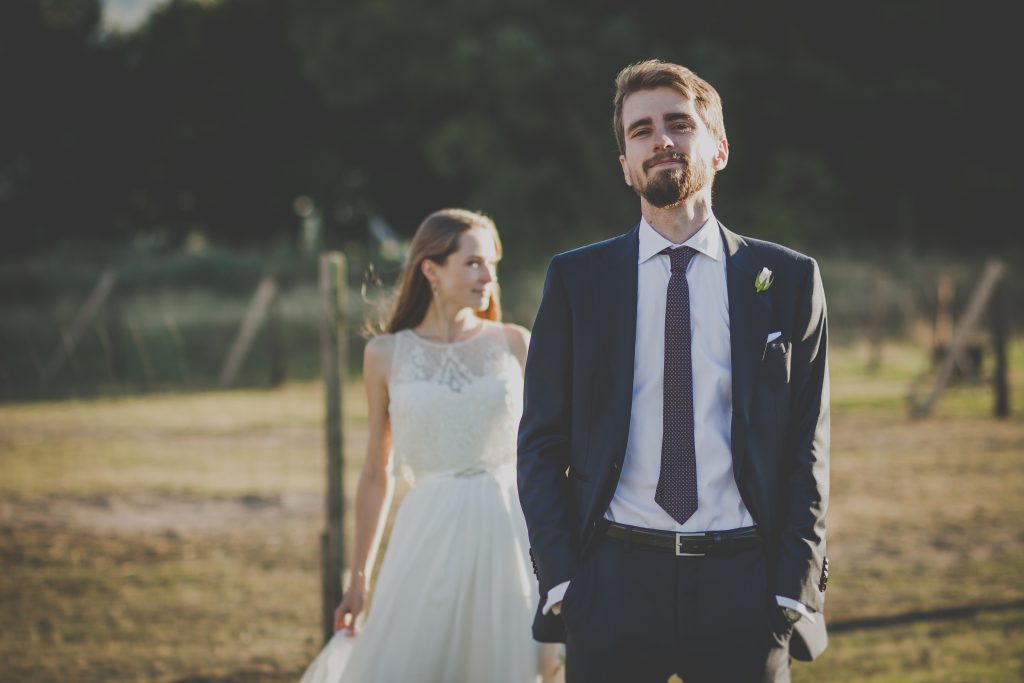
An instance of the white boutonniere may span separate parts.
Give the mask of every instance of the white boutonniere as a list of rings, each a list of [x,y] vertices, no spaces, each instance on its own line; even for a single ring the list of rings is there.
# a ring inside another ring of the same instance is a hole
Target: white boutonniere
[[[760,293],[768,290],[772,285],[774,278],[771,270],[765,267],[756,275],[754,286],[756,291]]]

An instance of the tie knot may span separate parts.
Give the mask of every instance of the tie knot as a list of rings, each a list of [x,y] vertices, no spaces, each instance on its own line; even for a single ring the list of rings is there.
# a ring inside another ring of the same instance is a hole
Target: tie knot
[[[687,246],[675,247],[677,248],[669,247],[664,249],[659,253],[669,255],[671,260],[671,272],[685,272],[689,262],[698,252],[691,247]]]

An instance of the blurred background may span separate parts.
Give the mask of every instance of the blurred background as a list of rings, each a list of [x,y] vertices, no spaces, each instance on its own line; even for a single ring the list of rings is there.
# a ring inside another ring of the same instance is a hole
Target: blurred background
[[[296,679],[319,646],[319,545],[325,483],[318,262],[324,251],[343,251],[347,264],[346,490],[354,486],[367,434],[359,377],[364,321],[386,297],[418,221],[438,207],[464,206],[493,216],[505,242],[501,274],[506,320],[531,325],[547,263],[556,252],[622,233],[638,220],[638,201],[621,179],[610,118],[614,76],[623,65],[653,56],[689,66],[716,86],[724,100],[731,164],[715,181],[715,213],[731,230],[798,248],[819,260],[829,300],[834,408],[831,615],[834,644],[819,664],[797,668],[796,681],[1024,681],[1024,500],[1024,446],[1020,283],[1021,106],[1016,87],[1018,28],[1004,4],[913,0],[848,4],[438,0],[4,0],[0,5],[0,579],[0,681],[280,681]]]
[[[741,3],[444,2],[277,0],[5,0],[0,15],[0,72],[5,94],[0,121],[0,307],[0,399],[92,394],[127,388],[201,386],[219,367],[238,321],[261,278],[272,274],[280,285],[288,377],[311,377],[308,292],[319,250],[340,248],[349,258],[351,285],[358,290],[372,264],[377,280],[389,285],[401,262],[402,244],[428,212],[443,206],[466,206],[493,215],[505,239],[505,298],[510,320],[530,324],[545,263],[555,252],[624,232],[637,221],[637,201],[621,179],[610,119],[614,75],[623,65],[652,55],[689,65],[720,89],[732,151],[729,169],[716,180],[716,214],[736,231],[802,248],[826,264],[834,337],[843,342],[868,332],[870,316],[882,317],[887,334],[902,336],[934,315],[937,273],[957,278],[961,303],[981,261],[995,254],[1021,263],[1017,198],[1024,181],[1017,123],[1023,111],[1008,80],[1013,60],[1012,22],[984,3],[870,2],[846,9],[792,1],[749,7]],[[105,306],[101,334],[85,334],[61,373],[42,372],[103,272],[116,270],[115,307]],[[870,296],[878,272],[889,277],[878,302]]]

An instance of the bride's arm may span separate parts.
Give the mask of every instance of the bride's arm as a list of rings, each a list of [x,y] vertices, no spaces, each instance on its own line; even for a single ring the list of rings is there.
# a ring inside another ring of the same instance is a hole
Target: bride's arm
[[[386,512],[393,488],[388,469],[392,438],[388,408],[388,382],[394,337],[383,335],[367,342],[364,354],[363,378],[369,406],[369,436],[366,457],[357,486],[355,505],[355,545],[349,586],[335,613],[335,630],[349,626],[355,632],[355,619],[364,607],[368,575],[372,567],[383,529],[382,521]]]

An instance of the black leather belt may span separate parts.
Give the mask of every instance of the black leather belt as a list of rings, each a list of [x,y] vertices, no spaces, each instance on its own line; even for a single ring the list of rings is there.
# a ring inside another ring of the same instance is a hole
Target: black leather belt
[[[700,556],[725,554],[761,547],[762,541],[756,526],[723,531],[697,532],[696,533],[663,531],[606,522],[605,536],[640,546],[673,553],[679,556]]]

